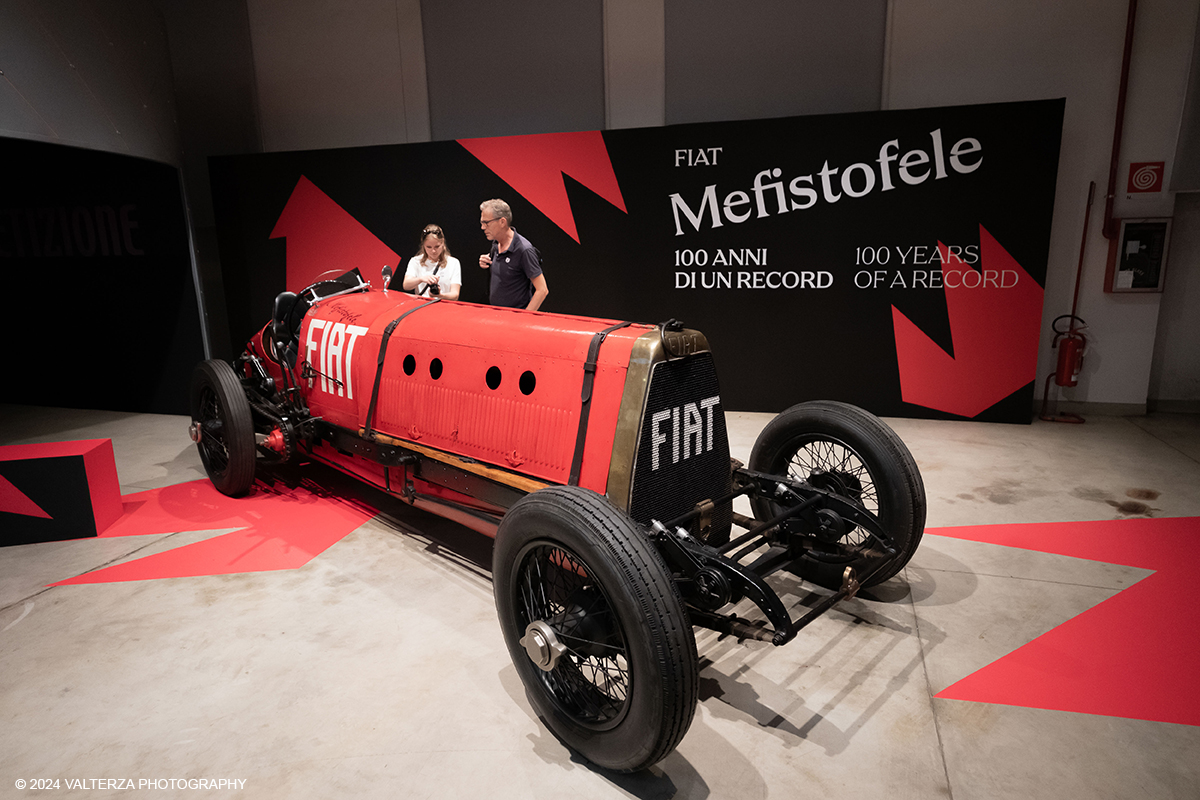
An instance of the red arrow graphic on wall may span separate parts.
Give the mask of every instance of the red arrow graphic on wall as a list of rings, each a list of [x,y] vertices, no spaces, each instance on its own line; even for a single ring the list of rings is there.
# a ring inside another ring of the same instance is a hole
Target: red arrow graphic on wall
[[[287,237],[287,289],[296,293],[328,271],[333,270],[340,274],[357,267],[366,275],[374,275],[386,264],[403,274],[400,257],[353,217],[305,177],[301,176],[273,229],[270,238]]]
[[[576,241],[580,241],[562,175],[567,174],[622,211],[627,211],[601,131],[576,132],[458,140],[459,143]]]
[[[957,261],[940,242],[945,295],[954,351],[953,358],[893,306],[892,310],[902,395],[905,402],[972,418],[1036,378],[1037,352],[1044,290],[981,225],[979,270]]]

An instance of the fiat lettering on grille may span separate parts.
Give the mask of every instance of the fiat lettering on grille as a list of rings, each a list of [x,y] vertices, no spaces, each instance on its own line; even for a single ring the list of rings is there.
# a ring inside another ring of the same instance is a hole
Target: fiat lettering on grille
[[[663,446],[669,442],[671,463],[675,464],[706,451],[712,451],[714,444],[714,434],[713,409],[721,402],[718,394],[695,403],[690,403],[656,412],[652,415],[651,440],[652,448],[651,469],[656,472],[664,462]]]

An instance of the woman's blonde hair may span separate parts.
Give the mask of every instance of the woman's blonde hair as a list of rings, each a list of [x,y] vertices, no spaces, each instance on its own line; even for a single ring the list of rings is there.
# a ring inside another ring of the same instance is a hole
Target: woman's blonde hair
[[[438,263],[441,268],[445,268],[450,254],[448,247],[445,241],[444,233],[440,226],[433,224],[429,224],[424,227],[421,235],[419,248],[416,258],[418,258],[418,263],[424,263],[427,257],[424,249],[425,241],[428,236],[434,236],[442,242],[443,246]]]

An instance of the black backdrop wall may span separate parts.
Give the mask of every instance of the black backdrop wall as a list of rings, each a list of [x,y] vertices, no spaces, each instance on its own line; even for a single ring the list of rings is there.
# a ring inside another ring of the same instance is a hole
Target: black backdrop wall
[[[487,274],[476,265],[487,244],[478,228],[479,202],[497,196],[513,205],[516,228],[540,248],[551,294],[543,310],[652,322],[674,317],[705,332],[714,346],[727,408],[771,412],[808,398],[842,399],[884,415],[1029,422],[1064,100],[539,135],[213,158],[210,167],[232,339],[240,343],[265,322],[277,291],[300,288],[322,270],[358,268],[373,278],[385,262],[403,269],[427,223],[442,224],[451,250],[463,263],[465,301],[486,301]]]
[[[138,158],[33,141],[0,138],[0,158],[7,165],[0,186],[0,262],[5,310],[0,316],[0,334],[5,344],[2,402],[36,405],[161,413],[188,413],[187,387],[191,371],[204,352],[177,168]]]

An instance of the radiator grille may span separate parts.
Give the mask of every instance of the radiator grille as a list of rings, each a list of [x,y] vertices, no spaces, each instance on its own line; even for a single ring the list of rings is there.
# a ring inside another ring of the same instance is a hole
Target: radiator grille
[[[653,368],[633,476],[630,512],[635,521],[646,524],[652,519],[666,522],[691,510],[697,502],[726,493],[730,486],[729,447],[716,373],[711,354],[703,353],[685,359],[657,363]],[[732,503],[714,510],[709,541],[728,539],[731,523]],[[692,533],[699,534],[698,526],[694,523]]]

